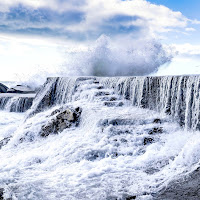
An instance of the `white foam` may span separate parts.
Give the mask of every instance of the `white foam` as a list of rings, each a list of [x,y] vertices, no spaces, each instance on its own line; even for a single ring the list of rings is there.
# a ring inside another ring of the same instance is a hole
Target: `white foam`
[[[198,148],[200,139],[198,138],[199,132],[190,132],[184,131],[166,115],[157,113],[149,110],[133,107],[126,105],[123,107],[111,107],[102,106],[102,102],[92,100],[93,88],[85,85],[80,90],[84,87],[84,93],[88,92],[88,95],[83,95],[81,99],[68,104],[75,107],[80,105],[83,109],[80,127],[67,129],[57,135],[50,135],[43,139],[39,135],[42,126],[54,117],[50,115],[52,111],[60,106],[57,106],[35,115],[23,122],[22,117],[26,118],[26,114],[22,115],[4,112],[0,114],[1,120],[6,116],[11,116],[10,120],[5,120],[7,131],[1,131],[0,136],[13,135],[9,143],[0,150],[0,155],[1,159],[0,166],[0,187],[5,188],[5,197],[12,197],[18,199],[81,199],[108,199],[115,196],[119,198],[126,194],[135,195],[133,194],[141,195],[145,192],[149,193],[158,191],[157,189],[181,173],[190,171],[193,167],[199,163],[200,152]],[[122,131],[128,129],[126,133],[117,134],[113,131],[110,131],[111,125],[104,126],[99,122],[106,119],[131,119],[132,125],[123,125],[118,128]],[[148,133],[152,128],[162,126],[165,132],[151,136]],[[147,145],[142,145],[145,137],[154,137],[154,143]],[[154,124],[153,121],[156,117],[162,119],[162,124]]]

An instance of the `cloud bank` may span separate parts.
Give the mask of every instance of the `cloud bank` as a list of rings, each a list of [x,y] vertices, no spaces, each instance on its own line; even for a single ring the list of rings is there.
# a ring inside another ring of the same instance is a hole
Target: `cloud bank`
[[[175,12],[164,6],[152,4],[145,0],[97,0],[93,1],[89,0],[82,0],[78,1],[72,0],[65,1],[61,0],[9,0],[5,1],[0,1],[0,32],[36,35],[46,35],[60,37],[67,39],[78,40],[87,40],[96,39],[103,34],[111,36],[116,35],[139,34],[144,31],[149,34],[153,34],[163,32],[173,31],[180,28],[187,28],[187,26],[194,22],[185,17],[179,12]]]
[[[160,66],[169,63],[175,54],[168,45],[162,45],[161,40],[163,35],[168,36],[169,33],[190,33],[195,32],[193,24],[199,24],[199,20],[192,20],[187,18],[180,12],[175,12],[164,6],[152,4],[146,0],[97,0],[93,1],[89,0],[20,0],[0,0],[0,63],[7,71],[3,73],[1,77],[18,77],[22,80],[28,77],[42,77],[61,75],[65,76],[72,75],[96,75],[101,76],[144,75],[156,73]],[[16,38],[10,41],[9,37]],[[39,38],[36,43],[36,38]]]

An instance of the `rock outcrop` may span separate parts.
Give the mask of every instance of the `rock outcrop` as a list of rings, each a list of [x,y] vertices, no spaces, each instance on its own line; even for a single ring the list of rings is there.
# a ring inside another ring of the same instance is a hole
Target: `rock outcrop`
[[[69,128],[73,126],[78,126],[79,122],[80,122],[80,118],[82,110],[80,107],[78,107],[74,109],[70,108],[68,108],[63,111],[58,109],[52,112],[51,116],[54,116],[54,118],[49,121],[48,122],[46,125],[43,125],[41,130],[40,134],[42,137],[46,137],[51,134],[56,134],[63,131],[64,129]]]
[[[6,93],[8,88],[8,87],[1,83],[0,84],[0,93]]]
[[[17,93],[26,94],[35,93],[35,91],[34,91],[29,87],[21,85],[18,85],[12,88],[9,88],[7,91],[7,93]]]

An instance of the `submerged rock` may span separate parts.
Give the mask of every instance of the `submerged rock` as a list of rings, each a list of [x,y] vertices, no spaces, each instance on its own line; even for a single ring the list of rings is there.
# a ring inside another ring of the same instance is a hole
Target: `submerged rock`
[[[145,145],[153,143],[154,139],[152,138],[144,138],[143,144]]]
[[[24,94],[35,93],[35,91],[34,91],[29,87],[21,85],[18,85],[12,88],[9,88],[7,91],[7,93],[19,93]]]
[[[4,146],[9,142],[11,137],[6,137],[8,138],[4,138],[4,139],[0,141],[0,149]]]
[[[155,127],[149,131],[148,134],[152,135],[153,134],[159,133],[163,133],[163,127]]]
[[[82,110],[80,107],[78,107],[74,109],[68,108],[66,110],[62,111],[58,109],[52,112],[51,116],[54,115],[55,115],[55,118],[51,119],[46,125],[42,126],[42,128],[40,134],[42,137],[46,137],[52,133],[56,134],[63,131],[64,129],[69,128],[72,126],[78,126],[78,125],[80,121],[80,117]]]
[[[160,123],[161,125],[161,122],[162,124],[161,119],[157,118],[155,119],[154,119],[153,123]]]
[[[8,87],[1,83],[0,84],[0,93],[6,93],[8,88]]]

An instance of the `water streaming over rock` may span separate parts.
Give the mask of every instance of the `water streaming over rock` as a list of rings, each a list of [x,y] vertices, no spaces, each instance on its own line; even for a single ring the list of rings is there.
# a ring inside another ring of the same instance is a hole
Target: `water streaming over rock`
[[[59,78],[48,78],[45,84],[37,94],[30,109],[23,116],[19,113],[2,113],[0,135],[3,140],[0,140],[0,155],[2,162],[0,162],[0,188],[4,188],[5,197],[16,199],[35,199],[52,200],[57,199],[84,200],[88,199],[101,200],[108,200],[115,199],[119,200],[138,199],[152,200],[158,192],[177,176],[194,171],[199,165],[200,154],[199,149],[199,131],[195,132],[183,130],[178,124],[187,128],[198,129],[199,109],[199,76],[181,76],[179,77],[87,77]],[[50,130],[45,136],[41,134],[41,130],[55,122],[58,111],[64,109],[81,107],[80,121],[77,126],[72,125],[67,128],[54,132]]]
[[[200,83],[200,76],[166,76],[164,77],[108,77],[103,78],[95,77],[53,78],[49,78],[45,84],[43,89],[38,94],[34,103],[34,108],[32,109],[39,111],[49,106],[52,106],[58,104],[63,104],[67,102],[72,101],[72,97],[75,91],[77,86],[81,84],[81,81],[88,79],[98,80],[104,87],[114,89],[115,93],[119,95],[122,95],[125,99],[129,100],[131,105],[143,108],[147,108],[153,110],[166,113],[172,116],[181,126],[185,126],[186,129],[191,128],[194,130],[200,130],[200,125],[199,121],[200,117],[200,105],[199,101]]]
[[[28,110],[32,105],[35,94],[28,94],[24,95],[16,94],[1,94],[0,97],[0,108],[1,110],[5,110],[11,112],[24,112]]]

